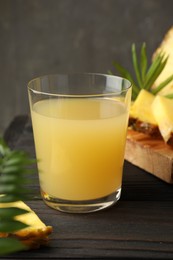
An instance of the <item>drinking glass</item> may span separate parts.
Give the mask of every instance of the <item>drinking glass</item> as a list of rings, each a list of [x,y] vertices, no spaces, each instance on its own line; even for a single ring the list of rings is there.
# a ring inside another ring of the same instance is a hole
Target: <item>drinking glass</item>
[[[42,198],[47,205],[53,208],[64,212],[75,213],[86,213],[100,210],[109,207],[115,203],[120,199],[122,182],[124,157],[129,111],[131,96],[131,83],[126,79],[112,75],[89,73],[75,73],[77,74],[48,75],[31,80],[28,84],[28,89],[31,115],[38,169],[40,187]]]

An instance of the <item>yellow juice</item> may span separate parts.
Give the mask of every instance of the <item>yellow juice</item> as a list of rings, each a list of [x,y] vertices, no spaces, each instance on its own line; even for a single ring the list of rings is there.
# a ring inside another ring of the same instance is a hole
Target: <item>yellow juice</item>
[[[100,198],[109,195],[117,190],[121,188],[122,176],[122,172],[124,157],[125,143],[128,115],[125,105],[113,99],[81,98],[61,98],[57,99],[48,99],[40,101],[34,104],[32,108],[32,118],[36,151],[37,159],[39,160],[38,165],[41,189],[51,197],[68,200],[87,200]]]

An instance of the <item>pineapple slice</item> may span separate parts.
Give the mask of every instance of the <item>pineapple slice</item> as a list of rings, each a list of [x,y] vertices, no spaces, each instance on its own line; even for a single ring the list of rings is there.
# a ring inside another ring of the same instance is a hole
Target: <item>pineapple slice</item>
[[[168,31],[165,36],[163,40],[160,45],[154,53],[153,55],[153,59],[157,54],[162,52],[169,56],[168,59],[168,60],[163,70],[159,76],[156,80],[153,87],[156,87],[170,76],[173,74],[173,25]],[[159,93],[161,95],[166,95],[171,93],[172,95],[173,91],[173,81],[172,81],[166,85]]]
[[[22,201],[16,201],[18,202],[4,203],[0,203],[0,208],[9,207],[17,207],[19,208],[28,210],[29,212],[25,214],[17,216],[16,217],[15,219],[29,225],[29,226],[21,230],[15,232],[11,234],[12,233],[0,233],[0,237],[2,237],[15,236],[21,240],[21,242],[28,246],[30,248],[38,248],[42,245],[46,245],[49,239],[48,235],[52,233],[52,228],[51,226],[47,226],[45,225],[31,208]]]
[[[173,100],[169,99],[159,95],[157,95],[152,105],[152,112],[158,125],[160,132],[165,142],[168,142],[171,137],[173,133]]]
[[[136,100],[135,101],[132,105],[130,111],[130,117],[136,119],[140,120],[141,122],[145,122],[153,125],[157,125],[157,123],[152,113],[151,112],[151,107],[155,97],[154,95],[143,89],[142,89],[139,94]]]
[[[142,89],[138,95],[136,99],[132,105],[130,110],[129,125],[133,130],[147,134],[151,136],[157,137],[160,135],[156,120],[155,119],[154,115],[151,112],[152,103],[153,103],[155,96],[149,92],[143,89]]]

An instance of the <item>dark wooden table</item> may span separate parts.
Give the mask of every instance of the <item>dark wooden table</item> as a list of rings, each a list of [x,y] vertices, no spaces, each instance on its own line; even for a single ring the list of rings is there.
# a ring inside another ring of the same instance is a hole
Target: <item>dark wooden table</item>
[[[125,161],[124,170],[122,195],[119,202],[111,208],[94,213],[84,214],[69,214],[60,212],[52,209],[45,205],[41,199],[39,193],[39,185],[36,171],[35,177],[36,179],[32,187],[33,193],[36,195],[34,200],[27,202],[32,208],[47,225],[53,225],[53,231],[49,246],[26,252],[22,252],[5,257],[1,259],[48,259],[77,258],[103,258],[126,259],[173,259],[173,186],[162,181],[148,173],[134,166]],[[5,132],[4,136],[11,148],[26,151],[33,157],[35,156],[34,145],[32,130],[30,119],[27,115],[15,117]]]

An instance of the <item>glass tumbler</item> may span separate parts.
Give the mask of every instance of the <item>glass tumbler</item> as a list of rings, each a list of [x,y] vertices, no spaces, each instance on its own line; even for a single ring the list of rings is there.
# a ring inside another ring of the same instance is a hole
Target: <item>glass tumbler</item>
[[[109,207],[115,203],[120,199],[122,183],[124,156],[130,104],[131,98],[131,83],[126,79],[112,75],[88,73],[49,75],[33,79],[28,84],[28,89],[31,115],[38,169],[40,187],[42,198],[47,205],[53,208],[64,212],[75,213],[86,213],[100,210]]]

